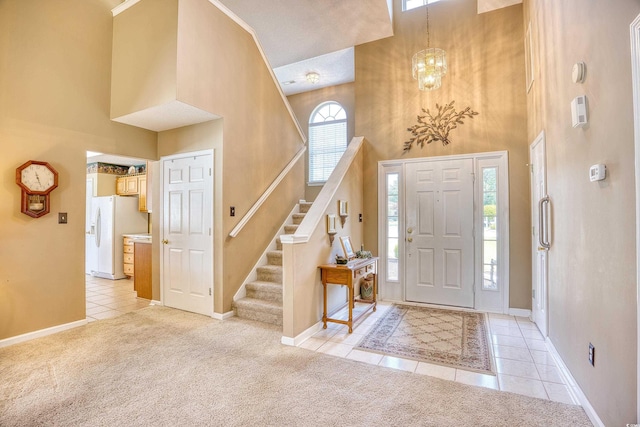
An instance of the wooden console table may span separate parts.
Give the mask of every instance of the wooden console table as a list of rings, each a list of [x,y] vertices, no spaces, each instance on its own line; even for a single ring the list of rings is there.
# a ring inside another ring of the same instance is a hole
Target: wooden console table
[[[327,329],[327,322],[333,322],[348,325],[350,334],[353,330],[353,323],[370,310],[376,311],[377,299],[377,265],[378,257],[374,257],[367,259],[358,259],[351,261],[346,265],[330,264],[320,265],[322,283],[323,285],[323,298],[324,302],[323,313],[323,328]],[[327,284],[347,286],[348,290],[348,301],[349,313],[348,320],[341,320],[327,317]],[[354,294],[354,282],[357,277],[361,276],[365,276],[370,273],[374,273],[373,288],[373,297],[371,301],[360,299],[356,301]],[[370,304],[368,308],[361,313],[354,319],[353,316],[353,309],[355,306],[355,302],[359,302]]]

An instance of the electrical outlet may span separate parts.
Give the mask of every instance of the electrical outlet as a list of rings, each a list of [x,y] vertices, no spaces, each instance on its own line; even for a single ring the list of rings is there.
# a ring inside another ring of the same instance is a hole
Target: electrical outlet
[[[595,349],[592,343],[589,343],[589,363],[593,366],[594,366],[595,354]]]
[[[359,216],[359,222],[362,222],[363,220],[362,213],[360,213]]]
[[[231,217],[235,216],[235,208],[236,207],[232,206],[230,208],[230,216],[233,216]]]

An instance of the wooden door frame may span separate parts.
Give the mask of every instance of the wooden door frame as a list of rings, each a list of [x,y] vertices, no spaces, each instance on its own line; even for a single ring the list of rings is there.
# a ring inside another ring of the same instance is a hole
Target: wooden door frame
[[[473,170],[477,177],[479,161],[485,159],[497,159],[504,171],[498,178],[503,177],[505,185],[499,186],[498,198],[502,201],[502,215],[500,229],[501,241],[499,246],[503,259],[500,268],[502,287],[502,313],[506,314],[510,313],[509,302],[510,285],[509,280],[509,184],[508,151],[497,151],[495,152],[472,153],[458,155],[426,157],[409,159],[398,159],[378,162],[378,253],[380,257],[379,270],[380,268],[379,293],[384,300],[387,291],[386,274],[386,206],[384,202],[386,198],[385,178],[386,172],[399,174],[399,241],[405,241],[400,236],[404,234],[405,181],[406,177],[405,164],[427,161],[441,161],[465,159],[473,158]],[[476,226],[478,222],[478,190],[481,180],[476,178],[474,185],[474,252],[474,308],[483,310],[483,307],[478,307],[480,280],[482,269],[479,248],[481,241],[477,236]],[[406,303],[404,278],[405,261],[404,250],[400,249],[399,254],[399,285],[401,289],[399,299],[389,299]],[[404,248],[404,244],[398,244],[400,248]]]
[[[207,155],[211,155],[211,165],[212,171],[211,178],[213,181],[215,174],[215,154],[213,149],[181,153],[160,157],[158,169],[159,181],[159,216],[158,220],[159,234],[159,255],[160,277],[160,301],[164,306],[164,291],[165,287],[164,278],[164,246],[161,242],[165,239],[164,232],[164,209],[165,205],[164,190],[164,161],[192,157]],[[215,255],[215,247],[214,243],[215,231],[213,230],[210,242],[211,248],[211,265],[212,295],[211,316],[215,317],[214,305],[215,303],[216,287],[214,263]],[[210,221],[212,229],[215,230],[214,218],[214,194],[211,194],[211,203],[210,210],[211,216]],[[215,193],[215,182],[213,182],[212,189]]]

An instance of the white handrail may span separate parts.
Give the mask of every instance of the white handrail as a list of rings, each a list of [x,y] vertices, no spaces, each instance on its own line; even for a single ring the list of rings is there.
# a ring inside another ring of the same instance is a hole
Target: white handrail
[[[303,146],[289,163],[285,167],[271,184],[238,223],[229,234],[230,237],[236,237],[242,229],[249,221],[261,206],[298,161],[306,151],[306,146]]]
[[[329,178],[326,182],[299,226],[294,234],[288,234],[280,236],[282,243],[305,243],[309,241],[312,234],[320,224],[333,198],[337,192],[341,183],[356,157],[364,142],[364,137],[353,137],[347,148]]]

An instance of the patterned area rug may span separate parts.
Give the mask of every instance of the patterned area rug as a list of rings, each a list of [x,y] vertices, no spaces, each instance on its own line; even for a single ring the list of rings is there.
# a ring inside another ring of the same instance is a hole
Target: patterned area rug
[[[486,317],[485,313],[458,311],[425,307],[403,306],[393,305],[356,347],[365,350],[473,371],[495,374]]]

